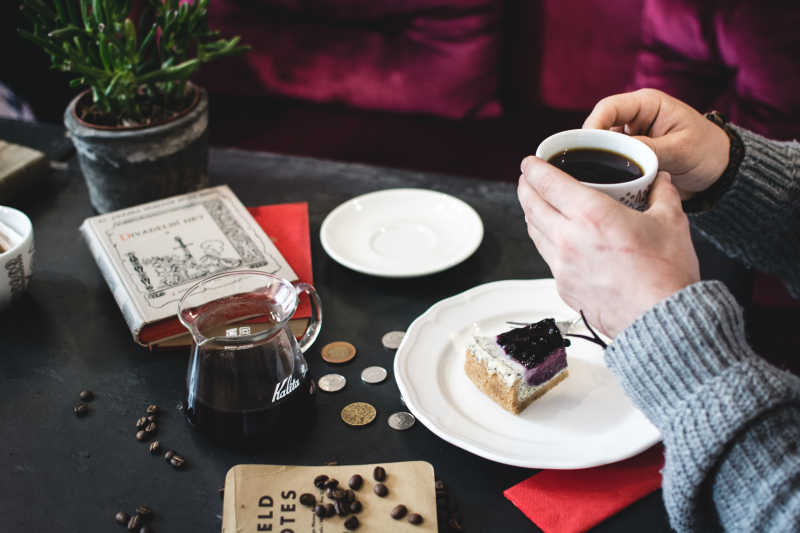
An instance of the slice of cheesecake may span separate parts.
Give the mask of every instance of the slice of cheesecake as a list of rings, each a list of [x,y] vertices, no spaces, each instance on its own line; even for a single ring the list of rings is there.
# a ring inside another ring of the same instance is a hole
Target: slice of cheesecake
[[[499,405],[513,414],[518,414],[534,401],[568,376],[565,348],[571,343],[563,337],[554,319],[548,318],[536,323],[510,330],[494,337],[474,336],[466,351],[465,372],[476,386]]]

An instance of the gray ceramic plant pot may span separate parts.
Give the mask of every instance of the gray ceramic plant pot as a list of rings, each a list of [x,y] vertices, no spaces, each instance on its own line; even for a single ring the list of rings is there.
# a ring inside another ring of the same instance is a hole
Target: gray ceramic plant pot
[[[88,187],[91,204],[100,214],[174,195],[202,189],[208,185],[207,165],[208,161],[208,104],[206,91],[197,87],[196,103],[184,114],[166,123],[142,128],[107,128],[95,127],[79,119],[75,113],[76,106],[83,94],[75,98],[66,109],[64,119],[77,153],[80,166]]]

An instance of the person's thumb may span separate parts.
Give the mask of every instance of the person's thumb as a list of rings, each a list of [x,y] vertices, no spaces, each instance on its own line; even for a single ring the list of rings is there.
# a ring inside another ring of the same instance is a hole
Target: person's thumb
[[[659,210],[668,211],[677,210],[682,211],[681,199],[678,191],[672,183],[670,174],[664,171],[659,171],[655,179],[649,197],[649,204],[648,211],[655,211]]]
[[[656,155],[660,164],[664,154],[661,152],[664,152],[664,137],[632,136],[636,139],[647,145]]]

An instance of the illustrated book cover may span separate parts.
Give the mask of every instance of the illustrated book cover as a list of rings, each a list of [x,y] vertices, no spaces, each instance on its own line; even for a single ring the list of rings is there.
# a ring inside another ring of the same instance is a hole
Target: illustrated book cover
[[[300,279],[268,234],[270,228],[263,228],[228,187],[224,185],[161,200],[89,218],[81,225],[80,230],[110,289],[136,342],[147,347],[185,345],[192,341],[176,318],[178,302],[189,287],[208,276],[231,270],[257,270],[295,281]],[[296,262],[303,263],[302,269],[310,278],[310,253],[306,204],[287,204],[283,206],[264,206],[252,209],[262,221],[296,225],[297,229],[274,228],[286,236],[284,244]],[[295,216],[286,217],[270,216],[271,208],[293,209]]]

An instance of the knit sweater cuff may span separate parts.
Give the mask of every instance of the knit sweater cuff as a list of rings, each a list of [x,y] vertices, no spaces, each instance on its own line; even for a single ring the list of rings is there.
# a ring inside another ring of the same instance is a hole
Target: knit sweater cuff
[[[772,141],[744,129],[731,125],[742,140],[745,152],[736,177],[728,190],[721,196],[712,209],[696,214],[690,214],[690,219],[697,230],[724,252],[748,265],[778,276],[785,281],[793,294],[800,297],[800,269],[796,268],[800,255],[795,223],[798,215],[800,196],[800,145],[795,142]]]
[[[741,308],[725,286],[719,281],[698,282],[660,302],[617,336],[605,352],[607,363],[620,379],[626,391],[653,422],[660,428],[669,421],[671,412],[680,403],[695,393],[708,381],[746,358],[756,356],[746,342]]]

